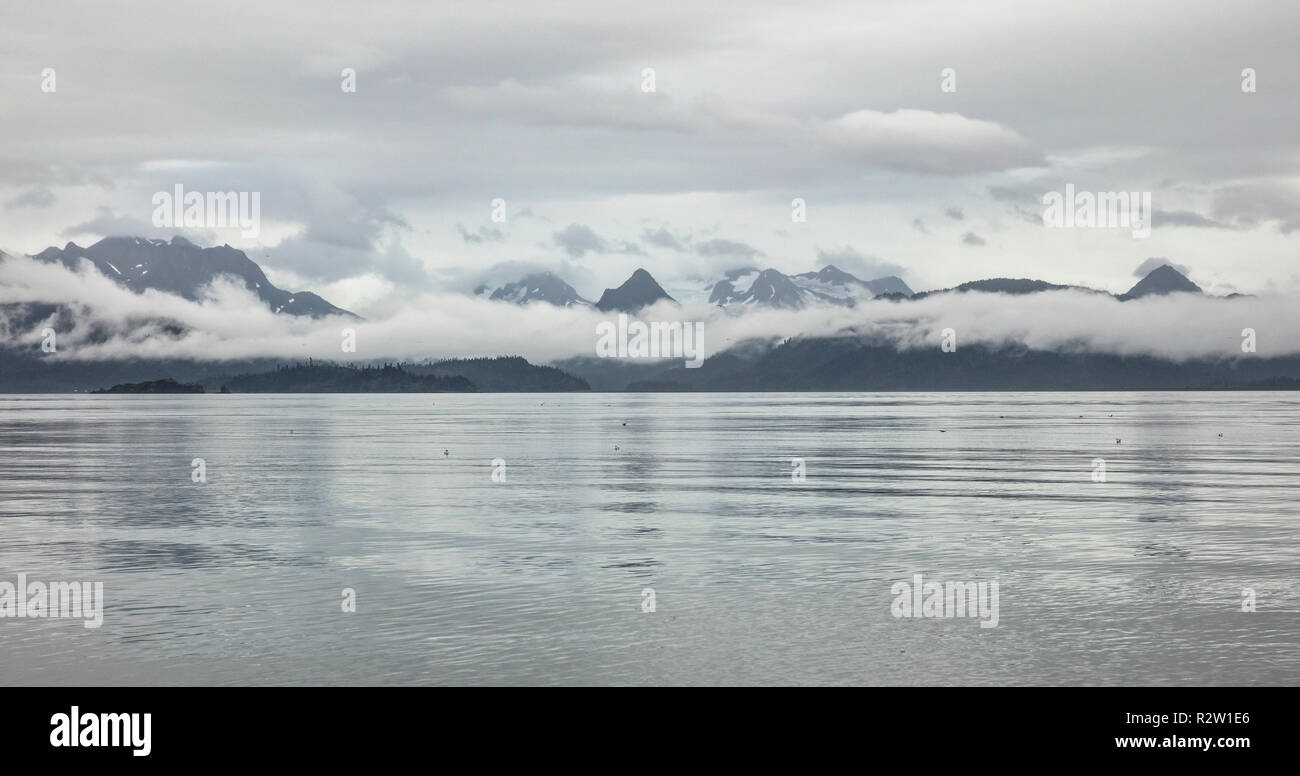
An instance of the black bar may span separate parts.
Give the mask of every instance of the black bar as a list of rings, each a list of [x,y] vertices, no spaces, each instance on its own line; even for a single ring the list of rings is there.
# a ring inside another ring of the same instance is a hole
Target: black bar
[[[7,751],[43,764],[114,762],[129,766],[161,763],[223,765],[281,762],[329,765],[424,761],[448,767],[462,754],[479,763],[517,757],[586,759],[604,750],[609,764],[656,759],[687,762],[693,751],[758,762],[778,753],[815,760],[851,755],[852,762],[885,764],[891,755],[919,766],[948,761],[998,766],[1010,763],[1229,763],[1285,759],[1295,746],[1294,693],[1280,688],[919,688],[726,690],[674,689],[559,689],[545,693],[506,688],[28,688],[7,690],[0,719]],[[51,746],[55,715],[69,715],[75,705],[81,718],[87,713],[150,714],[148,755],[134,755],[132,747]]]

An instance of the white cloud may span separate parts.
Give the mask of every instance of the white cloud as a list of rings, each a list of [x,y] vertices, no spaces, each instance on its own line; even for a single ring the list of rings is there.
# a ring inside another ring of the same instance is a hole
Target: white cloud
[[[217,281],[197,303],[154,291],[138,294],[123,288],[83,263],[80,273],[20,256],[0,262],[0,303],[27,302],[62,303],[76,311],[76,327],[60,334],[58,359],[146,358],[239,359],[258,357],[345,359],[412,358],[520,354],[536,362],[594,353],[596,324],[606,316],[591,310],[563,309],[541,304],[523,307],[459,295],[430,292],[413,296],[403,304],[374,311],[375,317],[362,322],[340,317],[319,320],[273,314],[239,284]],[[852,309],[822,305],[798,311],[752,309],[741,313],[696,302],[679,307],[665,302],[641,313],[643,320],[705,321],[705,350],[711,354],[746,339],[859,333],[885,337],[903,347],[937,347],[942,328],[956,328],[961,344],[1019,342],[1032,348],[1086,350],[1124,354],[1152,354],[1175,358],[1240,355],[1240,331],[1247,326],[1259,332],[1259,357],[1300,353],[1300,342],[1289,334],[1300,329],[1300,309],[1289,298],[1272,296],[1226,300],[1195,295],[1175,295],[1120,302],[1108,296],[1073,290],[1018,296],[975,293],[934,295],[914,302],[873,301]],[[357,329],[357,354],[342,354],[339,331],[346,326]],[[39,325],[30,332],[10,332],[7,341],[39,342]],[[158,328],[161,321],[178,323],[186,333],[176,338]]]

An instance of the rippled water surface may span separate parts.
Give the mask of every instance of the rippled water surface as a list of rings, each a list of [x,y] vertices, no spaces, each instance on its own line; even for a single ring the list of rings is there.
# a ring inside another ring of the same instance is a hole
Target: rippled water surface
[[[1037,394],[619,394],[0,397],[0,580],[101,580],[106,600],[103,627],[88,630],[77,620],[0,618],[0,683],[293,684],[717,684],[1300,684],[1300,393]],[[976,619],[895,619],[891,586],[918,573],[933,581],[997,581],[1000,589],[998,627],[981,629]],[[191,482],[195,457],[206,461],[207,484]],[[356,592],[356,613],[342,612],[342,589]],[[806,482],[792,482],[793,458],[805,460]],[[1254,590],[1257,612],[1242,612],[1244,589]],[[491,479],[496,458],[505,459],[505,483]],[[1105,460],[1106,483],[1092,481],[1097,457]],[[645,588],[654,589],[655,612],[642,611]]]

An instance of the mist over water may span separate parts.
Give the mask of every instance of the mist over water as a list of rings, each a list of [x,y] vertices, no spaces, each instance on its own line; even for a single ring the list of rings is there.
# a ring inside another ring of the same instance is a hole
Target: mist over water
[[[77,620],[0,619],[0,668],[16,684],[1294,684],[1300,681],[1300,481],[1300,395],[1283,393],[677,394],[0,396],[0,579],[102,581],[105,600],[103,627],[88,630]],[[934,581],[997,581],[1001,590],[998,627],[982,629],[974,619],[895,619],[890,586],[917,574]],[[207,484],[190,481],[194,458],[206,461]],[[341,612],[342,589],[356,590],[356,613]],[[791,482],[792,458],[805,459],[807,481]],[[506,483],[492,482],[492,460],[505,459]],[[1257,594],[1257,612],[1241,611],[1246,587]],[[1106,461],[1106,483],[1093,482],[1093,460]],[[643,589],[655,590],[655,612],[642,612]]]

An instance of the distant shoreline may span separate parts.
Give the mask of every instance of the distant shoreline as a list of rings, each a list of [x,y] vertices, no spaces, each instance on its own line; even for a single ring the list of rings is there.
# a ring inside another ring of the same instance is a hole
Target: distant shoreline
[[[997,389],[866,389],[822,390],[691,390],[633,391],[621,390],[555,391],[276,391],[184,392],[168,393],[156,392],[66,391],[30,392],[0,392],[0,396],[225,396],[275,395],[292,396],[325,395],[464,395],[487,396],[532,395],[715,395],[720,394],[743,395],[799,394],[816,395],[853,394],[1044,394],[1089,393],[1285,393],[1300,390],[1300,388],[1275,388],[1238,387],[1234,388],[1116,388],[1022,389],[1009,388]]]

